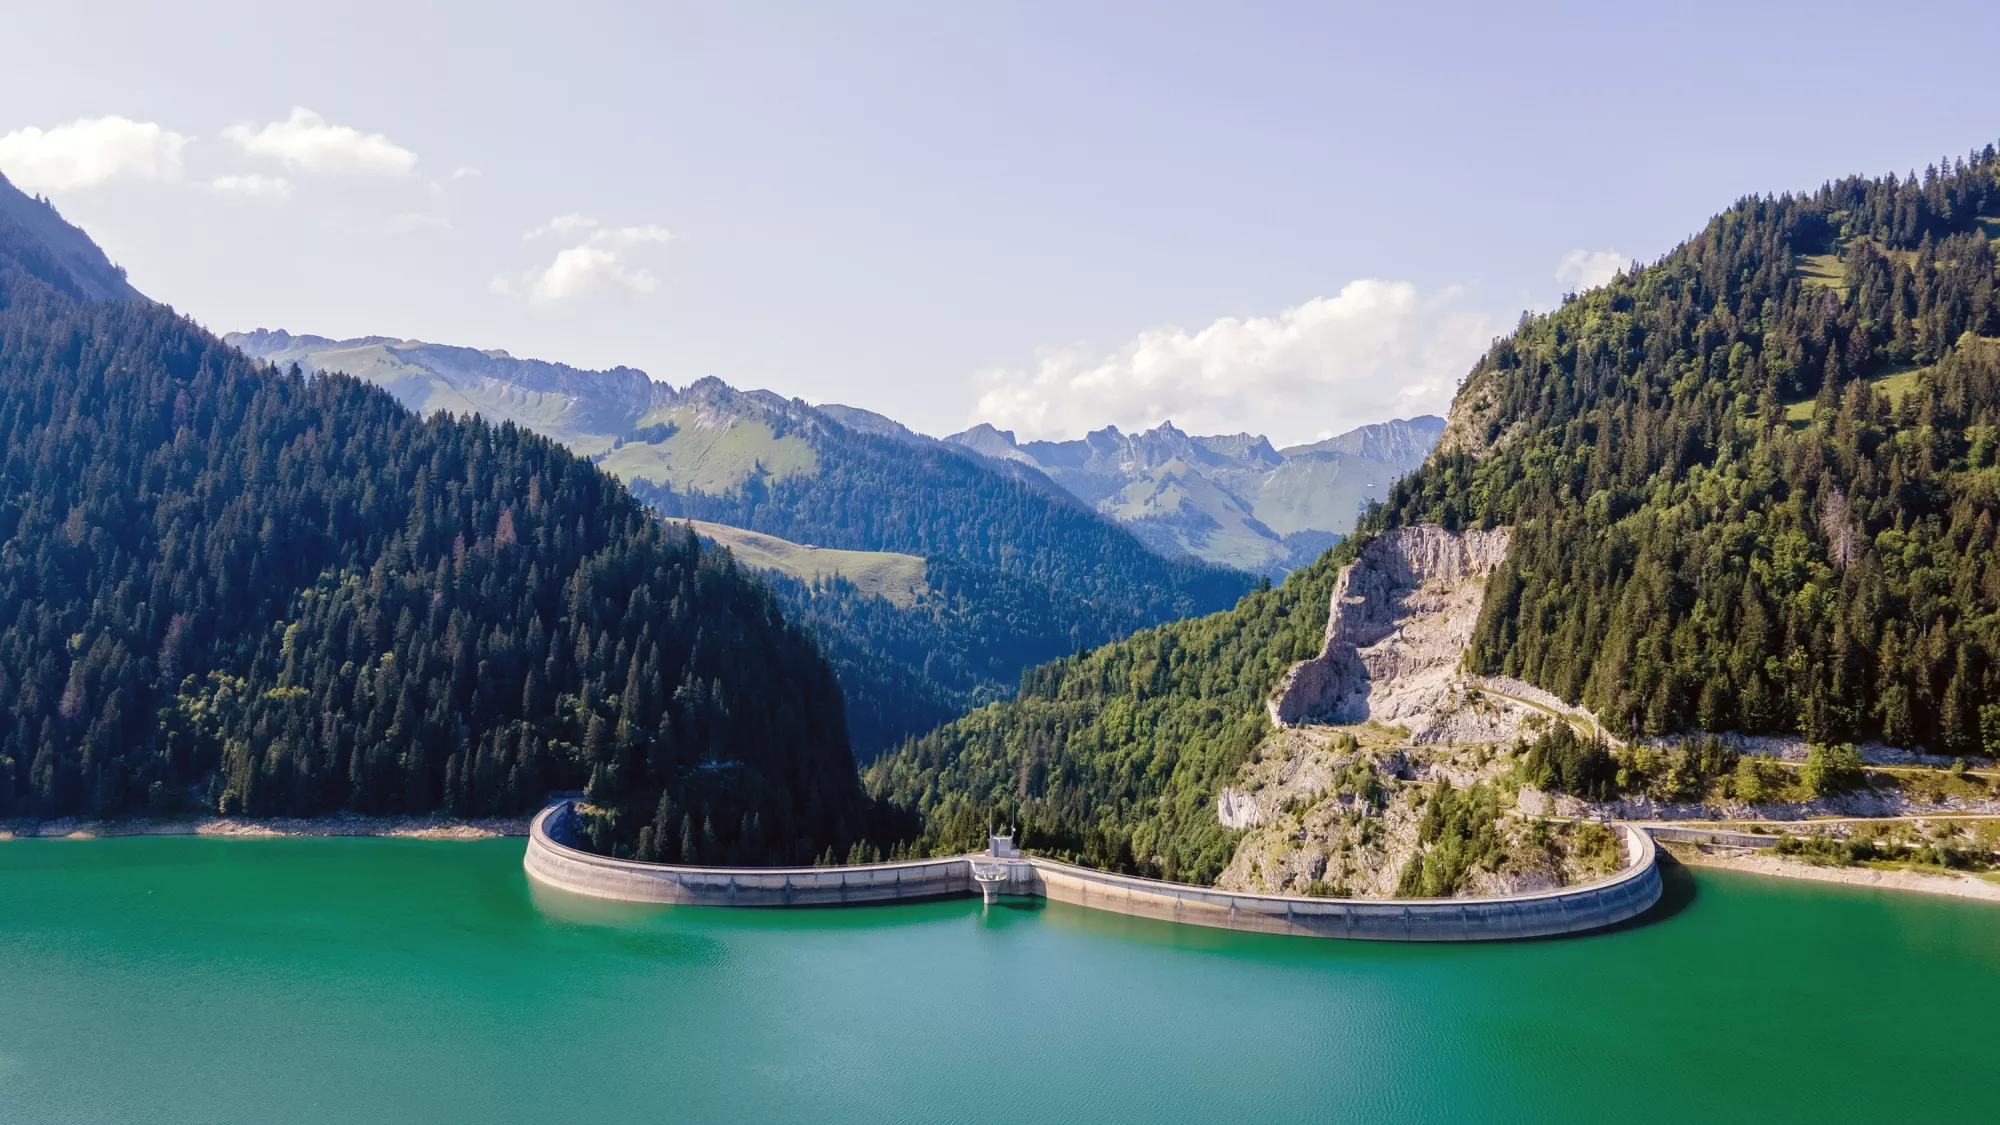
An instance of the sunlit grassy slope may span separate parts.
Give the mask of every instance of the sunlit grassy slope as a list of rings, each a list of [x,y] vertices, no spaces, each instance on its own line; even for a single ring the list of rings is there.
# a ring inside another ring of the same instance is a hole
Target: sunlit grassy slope
[[[639,420],[638,431],[662,424],[673,427],[672,435],[659,442],[628,441],[604,456],[598,465],[623,480],[668,484],[678,490],[722,494],[742,483],[761,466],[768,481],[815,473],[818,456],[804,438],[794,435],[779,437],[765,422],[715,415],[693,406],[679,406],[653,410]]]
[[[738,562],[754,568],[772,570],[807,581],[838,574],[867,594],[880,595],[898,607],[909,608],[925,591],[925,560],[919,556],[892,552],[844,550],[807,546],[769,535],[710,522],[690,520],[697,534],[729,547]]]

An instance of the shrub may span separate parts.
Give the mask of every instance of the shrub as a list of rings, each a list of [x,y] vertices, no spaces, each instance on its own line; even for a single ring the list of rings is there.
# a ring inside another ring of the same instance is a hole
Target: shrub
[[[1811,794],[1817,797],[1831,796],[1861,787],[1865,780],[1860,753],[1851,743],[1828,746],[1816,745],[1810,747],[1807,760],[1800,772],[1800,780]]]

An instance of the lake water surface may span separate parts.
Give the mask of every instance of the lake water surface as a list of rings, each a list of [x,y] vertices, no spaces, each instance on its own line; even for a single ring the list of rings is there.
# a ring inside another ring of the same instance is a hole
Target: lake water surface
[[[128,839],[0,843],[0,1123],[592,1122],[791,1122],[1863,1121],[2000,1120],[1990,1057],[2000,1033],[2000,908],[1985,904],[1675,869],[1669,916],[1603,936],[1478,946],[1410,946],[1234,934],[1044,904],[982,908],[976,899],[840,910],[768,911],[639,907],[580,900],[531,887],[520,869],[522,841]]]

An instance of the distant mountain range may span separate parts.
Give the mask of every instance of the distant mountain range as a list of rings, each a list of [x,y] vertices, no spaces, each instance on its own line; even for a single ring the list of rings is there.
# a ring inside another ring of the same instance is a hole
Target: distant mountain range
[[[514,421],[567,445],[632,484],[717,495],[745,482],[755,469],[771,480],[815,471],[812,425],[823,421],[916,448],[940,445],[974,453],[1002,474],[1048,494],[1069,496],[1123,526],[1162,556],[1183,556],[1275,578],[1311,560],[1351,529],[1360,510],[1421,463],[1443,431],[1443,420],[1430,415],[1364,426],[1320,442],[1278,449],[1259,434],[1190,436],[1169,423],[1132,435],[1110,426],[1074,441],[1017,443],[1012,433],[983,424],[939,441],[878,413],[842,404],[806,405],[766,391],[739,391],[711,378],[679,391],[632,368],[589,370],[487,350],[376,336],[342,340],[261,329],[224,338],[253,356],[314,371],[342,371],[383,387],[423,416],[439,410]]]
[[[739,391],[711,377],[677,390],[630,368],[590,371],[487,351],[381,337],[341,340],[263,330],[226,337],[249,355],[315,372],[343,372],[383,387],[420,413],[478,414],[538,431],[589,457],[663,514],[759,533],[762,540],[706,532],[767,566],[792,615],[815,629],[843,687],[854,745],[864,757],[1014,690],[1024,669],[1154,624],[1228,608],[1256,579],[1173,551],[1165,556],[1026,462],[988,459],[960,445],[923,437],[879,415],[843,406],[816,407],[765,391]],[[921,581],[900,580],[895,600],[873,592],[872,574],[896,555],[922,561]],[[823,565],[838,558],[857,572],[833,577]]]
[[[1310,562],[1350,529],[1368,502],[1385,497],[1392,482],[1418,467],[1443,433],[1444,419],[1429,415],[1365,426],[1317,443],[1275,449],[1265,437],[1247,434],[1190,437],[1169,423],[1129,436],[1110,426],[1074,441],[1017,443],[1012,433],[983,424],[945,439],[994,460],[1030,465],[1099,511],[1123,523],[1161,553],[1182,554],[1275,577]]]
[[[510,420],[563,443],[582,456],[595,456],[608,452],[620,438],[630,435],[644,415],[671,397],[671,389],[653,382],[644,372],[624,367],[601,371],[536,360],[518,359],[501,350],[488,351],[379,336],[341,340],[260,329],[254,332],[226,334],[224,340],[252,356],[284,366],[296,363],[308,372],[339,371],[382,387],[424,418],[441,409],[454,414],[480,413],[491,420]]]

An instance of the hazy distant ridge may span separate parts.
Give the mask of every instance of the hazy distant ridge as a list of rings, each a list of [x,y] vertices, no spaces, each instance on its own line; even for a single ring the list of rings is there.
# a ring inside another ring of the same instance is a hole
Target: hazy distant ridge
[[[1276,576],[1308,562],[1350,529],[1367,501],[1385,496],[1389,485],[1421,464],[1444,430],[1444,419],[1427,415],[1361,427],[1317,443],[1275,449],[1265,436],[1249,434],[1190,436],[1169,423],[1130,436],[1109,425],[1078,440],[1017,442],[1013,434],[984,423],[944,439],[996,462],[1035,468],[1085,503],[1130,527],[1156,549]]]

